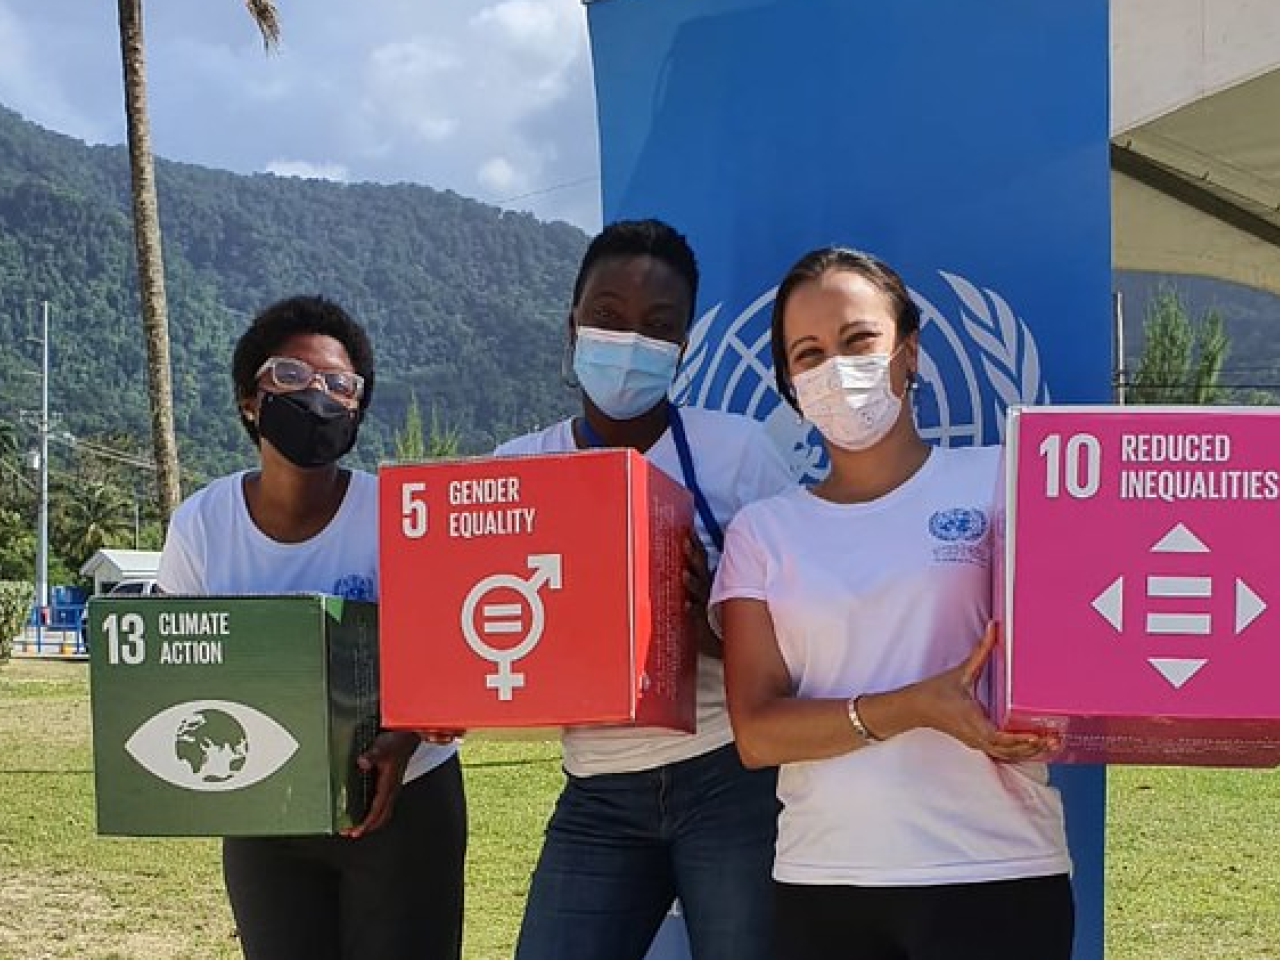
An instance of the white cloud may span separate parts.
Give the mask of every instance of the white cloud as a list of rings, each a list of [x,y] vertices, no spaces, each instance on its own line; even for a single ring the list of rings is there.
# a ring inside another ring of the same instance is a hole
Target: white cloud
[[[350,180],[350,172],[346,166],[338,163],[314,163],[306,161],[281,159],[269,162],[265,168],[266,172],[283,177],[292,177],[304,179],[325,180],[344,182]]]
[[[55,62],[56,53],[46,45],[37,26],[29,24],[10,9],[8,5],[0,2],[0,103],[16,110],[28,119],[47,127],[92,142],[99,142],[122,123],[123,107],[116,118],[103,122],[90,118],[73,105],[66,90],[67,80]]]
[[[508,195],[520,192],[524,189],[517,169],[504,157],[493,157],[483,163],[477,173],[476,179],[485,190],[495,195]]]
[[[283,42],[277,51],[265,56],[257,33],[240,3],[154,3],[148,10],[148,61],[153,140],[158,153],[167,158],[246,172],[272,169],[284,174],[380,182],[416,182],[493,201],[531,193],[518,203],[541,216],[567,218],[591,228],[599,222],[597,187],[584,181],[598,170],[585,8],[576,0],[363,0],[356,11],[347,0],[308,0],[282,11]],[[91,140],[121,140],[123,128],[114,6],[78,0],[0,0],[0,101],[49,127]]]
[[[437,144],[448,139],[458,130],[459,122],[451,113],[452,107],[447,104],[456,81],[451,78],[462,66],[462,59],[438,39],[424,37],[415,37],[378,46],[370,52],[361,78],[360,121],[372,130],[381,131],[383,138],[406,132],[411,143]]]
[[[576,57],[586,37],[584,17],[560,0],[504,0],[481,11],[471,19],[472,25],[483,30],[492,27],[491,37],[502,40],[509,46],[538,54],[549,62],[568,63]]]
[[[561,0],[504,0],[477,13],[471,20],[472,47],[490,53],[500,71],[508,70],[519,75],[519,84],[510,92],[526,99],[531,92],[539,100],[562,96],[568,79],[576,73],[585,76],[587,42],[586,23],[580,7],[576,9]]]
[[[456,118],[426,115],[414,118],[412,127],[421,139],[429,143],[444,141],[450,137],[458,130],[459,122]]]
[[[409,40],[393,42],[376,48],[370,53],[369,60],[375,74],[394,82],[403,81],[420,82],[428,80],[434,76],[454,70],[461,64],[461,59],[438,41],[423,36]]]

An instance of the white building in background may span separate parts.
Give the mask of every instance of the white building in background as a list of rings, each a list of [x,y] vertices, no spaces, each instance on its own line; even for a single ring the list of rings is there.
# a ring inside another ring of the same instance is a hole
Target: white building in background
[[[93,594],[104,593],[118,583],[128,580],[154,580],[157,575],[161,552],[110,548],[104,548],[97,551],[80,569],[80,575],[93,578]]]

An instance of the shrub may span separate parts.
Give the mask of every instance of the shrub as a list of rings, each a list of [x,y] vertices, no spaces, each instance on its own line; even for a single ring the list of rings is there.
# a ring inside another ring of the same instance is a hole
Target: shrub
[[[21,633],[29,613],[34,593],[33,585],[29,582],[0,580],[0,662],[7,660],[11,652],[12,640]]]

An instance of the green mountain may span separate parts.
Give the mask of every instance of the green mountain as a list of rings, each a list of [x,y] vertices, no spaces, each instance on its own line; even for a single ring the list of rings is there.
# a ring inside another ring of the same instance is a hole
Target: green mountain
[[[484,452],[498,440],[564,415],[574,399],[559,381],[566,299],[587,237],[575,227],[500,210],[453,194],[411,185],[348,184],[229,173],[160,160],[157,174],[168,287],[178,439],[188,492],[196,482],[252,461],[252,450],[235,417],[228,365],[233,343],[255,311],[279,298],[300,293],[323,293],[345,306],[370,330],[378,361],[378,385],[358,450],[360,462],[370,466],[393,451],[392,433],[402,424],[411,391],[428,419],[458,431],[464,452]],[[0,427],[19,424],[18,410],[36,408],[39,346],[26,339],[39,332],[35,301],[53,304],[51,408],[59,417],[58,429],[79,437],[114,437],[117,445],[145,453],[150,450],[143,347],[130,223],[127,154],[121,147],[93,147],[43,129],[0,107]]]

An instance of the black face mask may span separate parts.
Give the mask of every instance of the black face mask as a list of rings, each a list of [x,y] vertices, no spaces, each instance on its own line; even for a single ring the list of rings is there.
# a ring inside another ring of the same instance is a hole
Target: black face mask
[[[358,414],[319,390],[313,388],[295,392],[280,394],[265,392],[260,405],[257,424],[260,436],[266,439],[291,462],[301,468],[323,467],[336,462],[354,446],[358,430]]]

